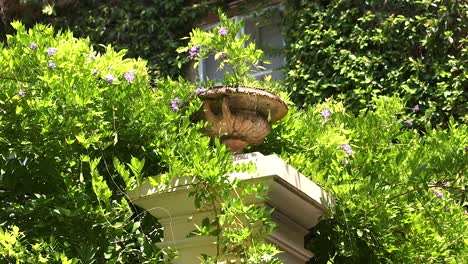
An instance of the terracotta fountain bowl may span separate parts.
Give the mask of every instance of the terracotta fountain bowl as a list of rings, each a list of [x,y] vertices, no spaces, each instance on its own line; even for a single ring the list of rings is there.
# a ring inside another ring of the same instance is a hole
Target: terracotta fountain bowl
[[[288,112],[288,108],[285,102],[278,96],[261,88],[241,86],[217,86],[206,90],[197,96],[203,100],[205,120],[213,124],[208,130],[207,134],[211,137],[218,137],[235,153],[242,153],[242,151],[248,144],[258,144],[262,143],[266,135],[270,132],[272,124],[285,116]]]

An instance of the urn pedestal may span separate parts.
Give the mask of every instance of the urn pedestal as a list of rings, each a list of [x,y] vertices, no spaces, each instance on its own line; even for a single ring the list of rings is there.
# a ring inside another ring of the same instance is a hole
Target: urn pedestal
[[[287,264],[304,264],[314,255],[304,248],[304,238],[307,234],[309,229],[316,225],[322,215],[333,203],[332,197],[310,180],[277,156],[273,155],[265,156],[259,153],[234,155],[234,164],[253,163],[256,167],[256,171],[251,173],[243,172],[233,173],[228,176],[251,182],[262,182],[270,186],[267,201],[258,201],[274,209],[272,219],[276,225],[275,231],[266,240],[276,245],[282,252],[277,256]],[[206,217],[214,216],[214,212],[208,209],[202,210],[195,209],[193,198],[188,195],[193,190],[191,186],[195,179],[183,178],[173,180],[169,186],[159,187],[154,187],[147,182],[135,190],[128,192],[131,202],[146,210],[160,221],[164,230],[164,241],[157,244],[163,248],[172,248],[178,250],[180,256],[172,263],[179,264],[197,264],[201,262],[198,257],[202,254],[216,255],[215,237],[202,236],[192,237],[186,236]],[[221,263],[235,263],[240,261],[235,259],[224,259]]]

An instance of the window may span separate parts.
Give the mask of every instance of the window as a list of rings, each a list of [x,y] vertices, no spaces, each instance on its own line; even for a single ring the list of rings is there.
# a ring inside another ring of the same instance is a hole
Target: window
[[[264,59],[270,62],[270,64],[261,64],[265,69],[259,72],[253,74],[257,79],[262,80],[265,76],[270,75],[272,76],[272,80],[279,80],[283,78],[283,75],[281,69],[285,64],[285,57],[281,52],[284,46],[284,41],[281,32],[281,23],[280,16],[268,15],[251,15],[247,16],[238,16],[234,18],[239,21],[244,19],[244,27],[241,32],[241,34],[250,34],[250,40],[256,43],[257,48],[264,50]],[[199,72],[198,72],[200,80],[213,80],[215,81],[223,79],[224,73],[217,70],[220,63],[214,59],[214,56],[211,56],[200,62]],[[204,28],[207,30],[209,30],[219,24],[213,24]],[[282,11],[280,8],[276,7],[274,11]],[[273,10],[271,8],[265,11]]]

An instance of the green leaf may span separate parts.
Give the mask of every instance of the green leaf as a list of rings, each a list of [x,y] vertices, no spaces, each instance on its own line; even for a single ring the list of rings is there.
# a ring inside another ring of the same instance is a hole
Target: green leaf
[[[141,225],[142,224],[138,221],[134,223],[132,227],[132,232],[134,232],[138,230],[139,230],[139,229]]]
[[[103,177],[99,174],[97,167],[100,162],[101,158],[96,158],[98,159],[91,159],[90,164],[90,170],[92,178],[92,187],[95,194],[98,200],[105,203],[109,205],[110,203],[110,199],[112,195],[112,193]]]
[[[131,170],[134,176],[137,180],[137,182],[141,182],[142,175],[142,171],[144,167],[145,163],[145,159],[140,160],[135,157],[132,156],[131,161],[130,163],[127,163],[127,165]]]
[[[363,233],[363,231],[359,229],[357,229],[356,232],[358,236],[358,237],[362,237]]]

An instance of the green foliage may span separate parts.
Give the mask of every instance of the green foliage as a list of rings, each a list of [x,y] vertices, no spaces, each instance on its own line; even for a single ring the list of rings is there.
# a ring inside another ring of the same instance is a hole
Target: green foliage
[[[219,255],[210,257],[200,256],[202,263],[214,263],[226,255],[242,257],[247,263],[279,263],[273,257],[278,251],[272,246],[264,243],[264,238],[273,228],[267,208],[245,204],[243,198],[255,196],[263,200],[266,189],[261,185],[249,185],[229,178],[229,172],[240,168],[233,168],[231,157],[224,146],[201,135],[200,130],[207,124],[193,124],[189,117],[202,106],[194,94],[195,86],[181,79],[160,78],[157,85],[151,83],[144,60],[125,59],[125,51],[117,51],[108,45],[102,53],[92,50],[89,39],[75,39],[70,32],[55,34],[53,28],[40,25],[28,31],[20,23],[13,23],[17,32],[1,50],[0,63],[0,212],[0,259],[10,262],[33,263],[160,263],[163,255],[173,255],[153,246],[163,236],[157,220],[132,205],[124,194],[148,178],[154,184],[164,184],[175,177],[196,177],[193,194],[197,208],[215,210],[217,217],[204,221],[192,234],[216,236]],[[402,74],[368,85],[384,89],[379,94],[401,93],[408,96],[407,103],[396,97],[374,97],[372,93],[358,93],[357,80],[345,78],[331,71],[324,75],[309,65],[329,67],[332,62],[325,59],[298,67],[298,79],[290,72],[289,83],[305,89],[291,95],[295,100],[304,95],[305,108],[300,111],[291,105],[289,115],[275,126],[263,145],[251,147],[266,154],[275,152],[336,197],[336,205],[311,232],[306,246],[317,256],[310,263],[463,263],[468,251],[466,208],[468,126],[451,119],[437,119],[437,113],[441,114],[442,100],[431,98],[429,92],[408,94],[396,89],[412,78],[422,78],[422,70],[407,72],[407,60],[396,57],[400,54],[390,49],[381,58],[400,60],[402,69],[389,62],[383,64]],[[306,18],[320,18],[326,22],[337,22],[337,17],[326,12],[343,12],[341,22],[353,18],[359,8],[351,6],[347,12],[342,9],[345,1],[334,1],[326,10],[322,4],[305,4],[302,15],[305,20],[297,19],[297,26],[316,25]],[[356,110],[369,106],[357,115],[345,110],[344,104],[331,100],[312,106],[308,105],[326,96],[324,91],[308,85],[325,76],[334,76],[336,84],[354,84],[343,102]],[[445,81],[461,91],[466,78],[462,62],[465,55],[459,54],[451,61],[454,71]],[[364,24],[347,22],[329,29],[328,44],[337,41],[332,31],[359,28]],[[290,56],[300,56],[309,63],[316,49],[303,52],[310,44],[301,44],[298,35],[297,50]],[[375,72],[367,71],[363,63],[347,63],[356,77]],[[404,12],[418,12],[432,8],[423,1],[413,3],[417,7]],[[419,31],[424,23],[407,14],[403,14],[410,25],[415,22]],[[413,118],[426,129],[424,133],[412,128],[409,123]],[[310,30],[296,31],[313,39],[321,34]],[[444,51],[425,45],[430,51],[421,60]],[[432,128],[431,122],[447,121],[447,128]],[[356,49],[339,48],[352,51],[346,56],[363,59]],[[458,93],[453,102],[461,106],[467,102]],[[463,109],[451,108],[456,118],[463,118]],[[375,5],[379,18],[396,19],[398,15],[386,17]],[[392,43],[402,51],[406,41],[401,40]],[[340,43],[355,40],[354,35],[345,35]],[[463,43],[454,28],[453,42]],[[424,66],[433,69],[447,65],[434,63]],[[411,111],[416,103],[420,104],[422,113]],[[333,66],[344,67],[344,60],[336,60]],[[435,82],[443,77],[438,73],[431,76]],[[335,54],[332,48],[317,50]],[[375,29],[391,24],[376,23]],[[385,41],[392,41],[394,35],[387,35]],[[386,28],[388,34],[397,34]]]
[[[124,263],[158,259],[160,252],[148,242],[159,238],[157,232],[147,235],[142,233],[143,228],[159,228],[154,224],[148,224],[144,217],[134,217],[138,212],[126,202],[112,168],[104,169],[112,158],[127,159],[124,149],[139,155],[145,154],[132,146],[145,128],[137,119],[142,116],[143,104],[134,102],[137,95],[142,102],[151,101],[152,92],[147,85],[148,81],[144,61],[122,60],[124,52],[116,52],[109,48],[107,53],[97,54],[89,48],[89,41],[76,39],[68,32],[55,36],[52,27],[37,26],[34,30],[26,31],[22,25],[14,23],[17,35],[8,37],[8,48],[2,49],[0,81],[1,85],[0,108],[3,113],[0,119],[0,161],[1,173],[0,182],[2,210],[0,217],[2,226],[18,225],[28,243],[23,244],[23,252],[33,252],[36,242],[44,252],[44,258],[49,258],[48,262],[53,262],[55,252],[63,252],[67,257],[87,263],[106,262]],[[26,255],[6,256],[24,263],[38,263]],[[132,83],[123,80],[123,74],[134,71],[135,79]],[[102,79],[111,74],[115,76],[115,81],[111,84]],[[54,247],[50,247],[42,241],[49,238],[54,239]],[[46,53],[48,48],[57,48],[55,55]],[[134,224],[139,224],[143,227],[134,231]],[[121,98],[130,98],[126,102]],[[96,68],[98,73],[92,74]]]
[[[455,123],[452,118],[448,129],[431,129],[429,123],[426,133],[420,134],[416,129],[408,128],[400,117],[406,111],[402,100],[394,97],[382,97],[372,102],[372,108],[355,116],[346,111],[341,103],[330,100],[303,111],[292,109],[288,118],[277,126],[268,137],[266,144],[260,149],[265,153],[271,152],[278,153],[301,172],[323,187],[335,197],[336,205],[311,232],[307,240],[307,247],[316,255],[309,263],[464,263],[467,258],[468,246],[468,202],[466,197],[468,168],[468,126]],[[346,152],[345,144],[350,144],[352,152]],[[331,116],[324,115],[326,109]]]
[[[50,237],[50,241],[42,241],[33,245],[28,249],[23,245],[24,235],[17,226],[13,226],[11,230],[4,230],[0,227],[0,256],[8,263],[13,263],[13,260],[17,260],[17,263],[52,263],[73,264],[78,263],[76,259],[68,259],[66,255],[56,250],[55,248],[57,244],[53,236]],[[20,259],[23,262],[19,262]]]
[[[334,0],[330,1],[295,1],[289,4],[289,12],[287,17],[288,65],[287,85],[293,101],[304,107],[305,113],[296,111],[268,137],[268,147],[264,150],[279,153],[303,173],[319,183],[336,197],[337,206],[310,233],[307,245],[316,255],[309,263],[464,263],[468,257],[467,224],[466,211],[468,207],[466,197],[468,164],[466,151],[468,128],[456,121],[467,122],[468,96],[466,88],[466,17],[467,3],[463,1],[359,1]],[[385,97],[375,99],[382,95],[400,96],[403,100]],[[339,100],[351,111],[345,112],[342,103],[327,99],[331,97]],[[348,143],[353,152],[351,157],[344,149]],[[331,116],[324,115],[326,109]]]
[[[128,49],[127,56],[133,58],[141,57],[148,61],[148,67],[152,77],[168,75],[175,77],[179,75],[180,61],[176,61],[177,55],[176,48],[186,43],[180,39],[188,33],[196,20],[207,14],[209,8],[205,1],[190,5],[181,0],[171,0],[117,1],[112,0],[98,1],[94,0],[66,1],[41,1],[42,7],[33,1],[28,0],[26,7],[37,12],[42,9],[43,15],[39,17],[30,18],[23,16],[17,19],[30,20],[34,19],[38,22],[52,24],[56,28],[65,30],[70,29],[77,37],[89,37],[94,46],[100,51],[104,50],[99,44],[112,44],[117,50]]]
[[[10,262],[33,263],[43,262],[98,263],[159,263],[165,253],[168,257],[173,252],[163,252],[154,245],[161,239],[162,233],[156,219],[135,207],[129,202],[125,192],[138,186],[148,177],[156,184],[164,184],[176,177],[196,177],[193,194],[198,208],[214,208],[219,217],[207,220],[194,234],[218,237],[219,255],[214,257],[213,262],[225,255],[233,255],[256,260],[274,255],[276,250],[273,246],[264,244],[264,237],[272,228],[268,210],[260,206],[246,205],[242,198],[265,191],[259,186],[248,186],[230,179],[227,173],[233,171],[231,155],[218,141],[213,145],[208,137],[203,137],[199,130],[207,124],[193,124],[189,117],[202,106],[194,94],[195,86],[181,79],[161,78],[156,86],[151,86],[145,60],[124,59],[125,51],[116,51],[108,45],[106,52],[98,53],[89,47],[89,39],[76,39],[69,31],[55,34],[53,28],[41,25],[29,30],[15,21],[16,36],[8,36],[8,45],[1,50],[0,65],[0,112],[0,207],[0,224],[3,246],[0,258]],[[176,96],[180,101],[173,108]],[[239,190],[233,199],[233,190]]]
[[[75,39],[69,31],[55,36],[52,28],[39,25],[32,30],[26,31],[22,25],[15,23],[16,35],[8,37],[8,47],[3,49],[0,59],[1,77],[0,108],[2,112],[0,119],[0,175],[1,203],[0,222],[3,227],[18,226],[28,243],[22,244],[27,252],[33,250],[30,246],[49,238],[53,234],[57,252],[63,252],[67,257],[89,263],[97,262],[130,263],[157,262],[162,252],[152,244],[160,239],[160,230],[156,221],[127,202],[124,192],[127,185],[133,186],[138,174],[119,179],[113,160],[129,161],[134,173],[157,173],[169,170],[170,162],[156,153],[172,146],[172,141],[167,141],[168,133],[177,134],[177,129],[183,118],[170,110],[168,106],[174,90],[162,91],[149,85],[149,78],[143,61],[123,59],[125,52],[117,52],[108,46],[106,52],[97,54],[89,47],[89,40]],[[181,83],[180,96],[190,94],[189,85]],[[54,55],[48,54],[48,47],[57,49]],[[37,263],[28,259],[18,259],[22,262]],[[144,160],[151,162],[143,168]],[[44,252],[52,256],[53,251]],[[141,161],[131,159],[132,155]]]
[[[288,66],[287,85],[292,93],[292,99],[301,106],[311,105],[332,96],[343,101],[355,113],[368,107],[374,96],[397,94],[406,99],[406,103],[409,108],[419,105],[422,113],[428,112],[432,124],[448,124],[450,116],[468,123],[467,56],[466,39],[468,2],[453,0],[418,1],[408,0],[386,1],[361,1],[333,0],[331,1],[296,1],[296,6],[289,4],[291,12],[287,15]],[[416,120],[415,125],[424,126],[425,120]]]
[[[256,48],[255,42],[249,42],[250,36],[247,34],[240,34],[244,25],[244,21],[236,22],[235,19],[228,19],[226,15],[219,8],[218,13],[220,23],[208,32],[199,28],[194,28],[190,34],[189,42],[187,46],[177,49],[178,53],[187,54],[188,60],[195,60],[194,69],[198,67],[200,60],[213,56],[215,60],[220,62],[217,70],[224,72],[224,79],[219,81],[226,85],[240,85],[238,84],[257,86],[263,87],[252,74],[264,69],[260,62],[267,63],[267,61],[262,61],[263,55],[263,51]]]

